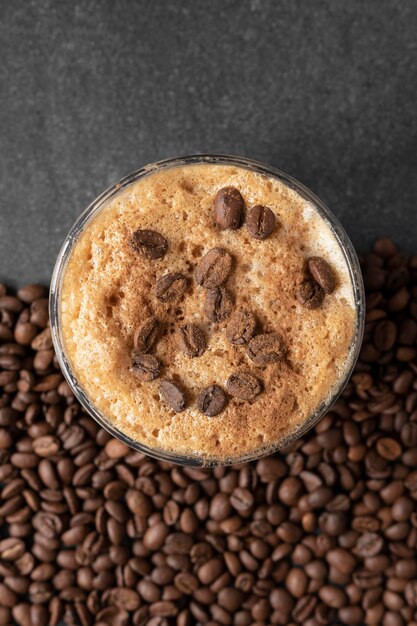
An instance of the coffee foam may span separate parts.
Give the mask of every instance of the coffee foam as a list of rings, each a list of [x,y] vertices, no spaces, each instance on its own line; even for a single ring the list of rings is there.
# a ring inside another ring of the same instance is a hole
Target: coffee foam
[[[61,305],[61,323],[65,348],[73,370],[93,404],[124,433],[141,443],[160,449],[217,459],[234,458],[274,444],[306,420],[339,383],[349,365],[349,353],[356,321],[352,284],[342,250],[330,227],[311,204],[278,180],[241,168],[222,165],[200,164],[173,168],[151,173],[114,197],[87,226],[72,251],[63,281]],[[156,279],[167,272],[180,271],[192,279],[195,265],[204,253],[216,246],[223,247],[233,255],[235,262],[228,284],[237,304],[252,307],[264,332],[278,331],[284,335],[289,349],[287,362],[259,368],[250,361],[243,346],[230,346],[224,334],[225,324],[208,323],[203,312],[204,290],[194,282],[179,304],[170,306],[157,301],[153,292]],[[177,377],[187,389],[190,402],[184,413],[176,414],[159,399],[158,380],[141,384],[129,371],[134,330],[149,315],[155,315],[167,324],[168,333],[158,343],[155,353],[165,365],[164,377]],[[249,207],[264,203],[275,212],[279,224],[270,238],[261,242],[251,238],[245,226],[237,231],[220,231],[213,225],[212,206],[217,189],[227,185],[237,186]],[[217,417],[208,418],[197,411],[193,400],[201,388],[214,382],[225,386],[230,374],[239,369],[250,370],[263,381],[266,390],[251,404],[231,399],[226,410]],[[337,287],[318,310],[310,311],[301,306],[295,298],[295,290],[301,280],[304,260],[313,255],[327,259],[337,275]],[[168,255],[157,261],[149,261],[135,254],[128,245],[131,233],[138,228],[152,228],[166,236],[169,242]],[[202,357],[191,359],[178,350],[173,333],[175,326],[186,321],[198,324],[208,336],[208,348]]]

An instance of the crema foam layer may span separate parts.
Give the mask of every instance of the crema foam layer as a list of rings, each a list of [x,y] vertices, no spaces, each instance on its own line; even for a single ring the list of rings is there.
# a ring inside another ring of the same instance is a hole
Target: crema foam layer
[[[240,167],[216,164],[199,164],[168,168],[150,173],[115,196],[89,223],[72,250],[63,279],[60,316],[65,350],[73,371],[92,403],[119,429],[138,442],[161,450],[219,460],[235,458],[276,444],[308,419],[344,378],[350,365],[352,342],[357,322],[351,278],[342,250],[329,225],[298,193],[276,179]],[[216,324],[209,322],[204,315],[204,290],[194,281],[194,269],[199,259],[212,247],[223,247],[233,256],[234,266],[227,283],[237,306],[249,307],[257,317],[261,332],[280,332],[288,347],[288,356],[284,362],[257,367],[247,356],[245,346],[230,345],[225,336],[227,322]],[[142,383],[130,372],[133,337],[136,328],[151,315],[163,321],[166,330],[153,351],[163,364],[162,377],[176,379],[187,390],[188,405],[185,411],[177,414],[159,398],[159,379]],[[252,238],[244,224],[238,231],[219,230],[213,220],[213,203],[216,192],[224,186],[235,186],[244,197],[247,210],[258,203],[274,210],[278,225],[272,235],[263,242]],[[225,410],[215,418],[202,415],[195,406],[195,397],[203,387],[216,383],[226,388],[226,381],[233,372],[252,371],[263,383],[264,391],[250,403],[231,398]],[[337,280],[335,292],[326,296],[320,309],[310,310],[299,304],[295,294],[302,279],[305,260],[311,256],[321,256],[331,265]],[[161,233],[170,242],[165,258],[151,261],[135,253],[128,244],[131,236],[136,229],[152,229]],[[173,304],[159,302],[154,293],[156,279],[169,272],[180,272],[189,277],[191,286],[181,300]],[[197,324],[206,334],[208,345],[202,357],[190,358],[178,349],[174,329],[187,322]]]

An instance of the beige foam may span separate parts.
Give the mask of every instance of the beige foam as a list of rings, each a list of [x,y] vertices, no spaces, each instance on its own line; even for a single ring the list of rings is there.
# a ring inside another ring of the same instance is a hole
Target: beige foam
[[[356,318],[352,286],[343,254],[329,227],[314,209],[295,192],[277,180],[241,168],[223,165],[201,164],[174,168],[150,174],[116,196],[87,227],[75,247],[68,263],[62,289],[61,318],[65,348],[73,369],[92,402],[120,429],[139,442],[160,449],[221,459],[235,457],[274,443],[305,421],[329,394],[346,371]],[[244,346],[231,346],[225,338],[224,325],[207,323],[203,311],[204,290],[192,280],[192,287],[178,304],[169,306],[158,301],[153,292],[156,279],[167,272],[179,271],[192,277],[197,260],[214,246],[224,247],[234,256],[234,268],[228,283],[237,303],[251,306],[265,332],[278,331],[284,335],[289,349],[288,362],[258,368],[248,359]],[[141,384],[129,371],[134,329],[152,313],[167,322],[170,330],[159,342],[156,351],[165,366],[164,375],[178,377],[189,392],[190,405],[183,413],[176,414],[159,399],[158,380]],[[268,205],[275,213],[280,225],[270,238],[262,242],[251,238],[244,225],[239,231],[219,231],[213,223],[212,206],[217,189],[230,184],[240,190],[248,207],[258,204]],[[215,382],[224,386],[230,374],[239,368],[250,369],[263,381],[266,390],[251,404],[231,399],[226,410],[217,417],[209,418],[198,412],[193,401],[200,388]],[[310,311],[301,306],[295,298],[296,287],[301,279],[304,259],[312,255],[321,255],[330,262],[337,276],[337,289],[318,310]],[[209,339],[205,355],[191,360],[176,348],[172,333],[176,325],[184,320],[197,323],[205,330]],[[162,259],[151,262],[134,253],[127,244],[132,232],[139,228],[150,228],[161,232],[169,241],[168,254]]]

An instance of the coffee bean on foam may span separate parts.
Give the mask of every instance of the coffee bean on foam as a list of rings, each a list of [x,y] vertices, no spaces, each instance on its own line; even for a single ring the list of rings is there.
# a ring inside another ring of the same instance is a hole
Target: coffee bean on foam
[[[137,352],[146,353],[150,351],[155,345],[161,333],[161,323],[154,317],[150,317],[141,324],[135,332],[134,337],[134,348]]]
[[[228,319],[233,310],[233,299],[230,293],[226,287],[221,286],[206,291],[205,297],[204,310],[206,317],[212,322],[218,323]]]
[[[230,343],[237,345],[241,345],[246,343],[254,336],[257,324],[256,319],[252,312],[246,309],[240,308],[234,312],[227,326],[226,335]]]
[[[324,299],[325,293],[321,286],[315,280],[311,279],[307,279],[302,282],[299,286],[297,290],[297,298],[300,303],[308,309],[316,309],[320,307]]]
[[[225,249],[216,247],[210,250],[202,257],[197,265],[195,272],[195,276],[197,283],[206,289],[213,289],[223,284],[226,280],[232,268],[232,256]]]
[[[217,192],[214,202],[214,210],[215,220],[218,226],[222,229],[230,229],[234,230],[240,228],[243,222],[244,204],[243,198],[239,191],[233,187],[224,187]]]
[[[154,355],[143,353],[134,353],[130,370],[138,380],[145,382],[151,381],[158,377],[160,373],[161,365],[160,361]]]
[[[207,345],[205,336],[202,330],[195,324],[188,323],[179,327],[177,331],[178,344],[181,350],[189,357],[199,357],[205,352]]]
[[[176,272],[174,273],[168,273],[157,280],[156,285],[156,297],[163,302],[170,302],[178,299],[186,292],[188,285],[188,279],[181,273]]]
[[[276,221],[274,212],[269,207],[261,205],[256,205],[249,211],[247,219],[247,226],[250,233],[255,239],[262,240],[266,239],[274,232]]]
[[[277,363],[283,360],[286,353],[286,346],[283,337],[277,333],[265,333],[254,336],[250,341],[249,340],[247,349],[248,355],[252,361],[259,365],[265,366],[272,363]]]
[[[182,388],[178,383],[168,380],[162,380],[160,383],[159,390],[161,394],[164,401],[176,412],[181,412],[185,409],[187,400],[185,391]]]
[[[137,229],[132,235],[129,243],[132,250],[140,254],[149,260],[156,260],[164,257],[168,248],[168,241],[163,235],[155,231],[147,229]]]
[[[256,376],[249,372],[242,371],[234,373],[230,376],[227,382],[227,389],[231,395],[241,400],[253,400],[261,392],[262,388],[260,381],[258,380]]]
[[[203,389],[197,397],[196,402],[198,408],[200,412],[210,417],[216,416],[223,411],[227,403],[227,397],[225,392],[219,385],[213,384]]]
[[[326,294],[330,294],[334,291],[336,284],[334,274],[329,263],[320,257],[310,257],[307,262],[308,268],[310,272],[315,280],[320,286]]]

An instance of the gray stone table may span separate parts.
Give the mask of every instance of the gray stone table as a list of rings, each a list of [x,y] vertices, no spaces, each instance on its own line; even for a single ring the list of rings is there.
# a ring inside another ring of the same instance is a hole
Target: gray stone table
[[[180,154],[213,151],[243,155],[269,162],[304,182],[326,202],[341,219],[358,249],[363,251],[377,235],[390,233],[405,250],[417,252],[417,70],[417,3],[413,0],[17,0],[2,0],[0,10],[0,277],[17,285],[30,281],[48,281],[61,242],[78,213],[100,192],[123,175],[151,161]]]

